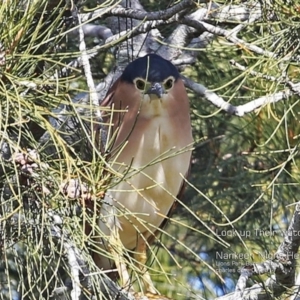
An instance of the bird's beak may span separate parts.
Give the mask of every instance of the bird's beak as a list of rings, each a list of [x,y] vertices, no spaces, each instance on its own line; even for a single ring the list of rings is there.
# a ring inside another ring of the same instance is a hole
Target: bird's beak
[[[162,98],[162,96],[164,93],[164,89],[162,85],[160,83],[156,82],[154,83],[152,83],[150,88],[146,91],[146,94],[152,95],[156,95],[158,98]]]

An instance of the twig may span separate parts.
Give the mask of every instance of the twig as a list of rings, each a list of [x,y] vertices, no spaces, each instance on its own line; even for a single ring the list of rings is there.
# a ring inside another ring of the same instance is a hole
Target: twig
[[[184,65],[188,65],[193,64],[196,60],[196,58],[194,57],[183,57],[172,61],[172,63],[176,66]]]
[[[91,49],[86,49],[86,56],[89,60],[94,57],[99,53],[107,50],[112,48],[115,44],[125,38],[128,40],[142,33],[147,33],[152,29],[156,29],[158,26],[163,25],[170,24],[175,22],[175,18],[170,18],[169,20],[165,21],[160,20],[156,21],[148,21],[141,23],[136,27],[134,27],[131,31],[125,30],[121,32],[114,35],[110,36],[105,40],[104,44],[95,46]],[[70,69],[79,67],[83,66],[82,56],[72,61],[65,67],[60,70],[59,75],[62,77],[67,77],[70,73]]]
[[[247,281],[252,274],[252,272],[245,268],[244,267],[241,271],[241,274],[236,285],[235,295],[236,299],[242,299],[243,293],[246,287],[246,285]]]
[[[235,61],[236,60],[230,60],[230,64],[234,66],[238,69],[242,71],[248,71],[249,73],[250,74],[254,76],[263,78],[271,81],[276,82],[287,85],[290,89],[291,91],[299,96],[300,96],[300,83],[294,83],[291,81],[281,77],[276,77],[264,74],[253,70],[249,70],[247,67],[243,66]]]
[[[105,40],[111,36],[113,35],[111,29],[102,25],[90,24],[82,24],[82,27],[81,25],[84,35],[87,36],[96,37],[100,39]],[[75,28],[74,30],[70,32],[70,35],[74,35],[78,34],[79,28]]]
[[[81,291],[81,287],[80,276],[79,278],[81,268],[78,262],[77,257],[80,255],[78,251],[71,241],[68,241],[66,236],[62,234],[62,231],[59,226],[63,223],[62,219],[58,215],[53,213],[49,211],[48,214],[51,218],[53,220],[51,228],[51,231],[53,235],[63,246],[66,253],[67,253],[68,263],[71,275],[72,286],[71,295],[71,299],[74,300],[80,299]]]
[[[177,4],[172,7],[165,10],[161,10],[156,12],[147,12],[140,10],[130,9],[132,8],[115,7],[108,10],[104,9],[95,10],[94,12],[90,13],[81,14],[81,18],[82,22],[102,16],[105,14],[105,16],[110,16],[125,17],[140,20],[166,20],[185,9],[190,9],[196,6],[196,2],[192,0],[183,0]],[[197,2],[204,3],[208,1],[202,0]]]
[[[236,5],[231,4],[226,6],[216,4],[218,3],[211,2],[211,8],[209,12],[203,21],[212,20],[218,20],[218,22],[242,22],[249,21],[250,23],[254,20],[260,19],[262,15],[262,5],[258,2],[254,3],[250,3],[250,1]],[[243,25],[245,24],[240,24]]]
[[[165,25],[170,24],[176,21],[176,19],[175,18],[171,18],[168,20],[164,21],[160,20],[152,21],[146,21],[142,23],[138,24],[138,26],[134,27],[131,31],[125,30],[110,37],[106,40],[105,39],[105,44],[99,47],[99,49],[103,50],[111,47],[113,42],[114,43],[124,37],[128,39],[132,38],[142,33],[146,33],[152,29],[154,29],[161,25]]]
[[[110,9],[107,8],[94,11],[93,13],[85,14],[80,14],[81,21],[84,22],[90,19],[94,19],[98,16],[108,15],[128,17],[144,21],[130,31],[126,30],[123,31],[114,35],[106,34],[107,38],[105,41],[104,45],[98,45],[92,49],[87,50],[88,57],[91,58],[96,55],[101,51],[104,51],[113,46],[118,41],[123,38],[130,39],[142,33],[147,33],[152,29],[156,29],[158,26],[163,25],[171,24],[179,20],[175,14],[193,6],[193,1],[183,1],[169,9],[162,11],[150,13],[141,10],[137,10],[120,7],[114,7]],[[212,17],[206,17],[209,13],[208,9],[200,8],[189,17],[194,20],[199,20],[211,18],[224,18],[224,16],[228,14],[232,17],[234,12],[239,11],[239,21],[248,21],[247,24],[251,23],[260,18],[262,16],[257,12],[260,5],[255,5],[255,13],[250,10],[254,7],[247,5],[241,8],[229,6],[220,9],[214,4],[212,8],[213,12],[209,15]],[[184,41],[188,41],[185,36],[191,33],[195,33],[195,27],[193,32],[191,28],[179,28],[175,30],[169,39],[170,39],[169,44],[179,45],[183,46],[185,45],[179,42],[180,38]],[[68,65],[71,67],[77,67],[82,65],[81,57]],[[236,31],[227,31],[227,35],[236,34]],[[204,31],[203,27],[197,29],[199,34]],[[243,29],[246,24],[241,24],[234,29],[237,30],[241,25]],[[66,73],[65,67],[62,73]],[[88,26],[89,24],[84,25]]]
[[[242,71],[246,71],[253,76],[254,76],[266,79],[271,81],[278,82],[282,82],[282,79],[272,76],[264,74],[263,73],[252,70],[248,70],[250,69],[238,63],[233,59],[231,61],[230,59],[230,64],[235,67],[239,70]]]
[[[78,299],[82,299],[81,287],[87,288],[89,290],[90,284],[90,276],[91,276],[84,259],[80,251],[71,239],[69,233],[61,228],[63,221],[61,217],[55,213],[50,210],[47,213],[52,220],[51,225],[51,232],[56,241],[62,245],[67,255],[68,264],[70,269],[72,283],[71,298],[73,300]],[[115,283],[105,275],[105,272],[97,272],[100,285],[100,290],[97,295],[98,297],[101,292],[104,299],[135,300],[135,298],[128,292],[123,290]],[[66,290],[65,287],[60,287],[53,290],[53,295],[66,294]],[[79,274],[85,275],[84,276],[83,280],[80,280]],[[89,299],[97,299],[92,297]]]
[[[246,266],[241,270],[241,274],[236,286],[236,292],[217,298],[219,300],[235,300],[242,299],[246,300],[267,299],[278,297],[284,293],[287,288],[291,288],[295,283],[295,274],[297,254],[300,244],[300,204],[297,203],[292,219],[286,232],[283,241],[278,248],[273,260],[268,260],[263,263],[250,265]],[[261,274],[266,274],[268,273],[275,273],[275,276],[271,276],[264,285],[256,284],[250,288],[246,288],[246,282],[251,276]],[[273,293],[272,298],[268,293],[266,289]]]
[[[203,32],[196,29],[187,25],[179,24],[170,35],[167,39],[163,41],[157,52],[160,55],[172,61],[179,58],[181,53],[181,48],[183,48],[190,43],[192,39],[196,36],[201,36]],[[208,12],[208,10],[204,8],[200,8],[188,16],[192,19],[199,20],[203,19]],[[188,54],[190,57],[197,56],[191,51],[185,51],[187,56]]]
[[[181,21],[182,23],[195,28],[196,29],[204,32],[206,31],[213,34],[218,36],[222,36],[227,40],[236,45],[256,53],[260,55],[263,55],[270,58],[275,58],[276,54],[272,52],[263,49],[250,43],[246,42],[242,39],[238,38],[228,30],[206,23],[202,21],[197,21],[192,19],[188,17],[184,17]]]
[[[83,28],[79,26],[78,30],[79,34],[79,38],[80,42],[79,49],[81,53],[82,64],[83,66],[85,75],[89,89],[89,93],[91,101],[91,102],[96,109],[95,108],[95,114],[98,120],[102,122],[102,118],[101,114],[100,109],[97,109],[99,106],[99,101],[97,95],[96,90],[91,72],[91,68],[89,62],[89,60],[84,39],[84,35]],[[81,22],[80,15],[78,15],[78,23],[81,25]]]
[[[184,82],[185,86],[191,89],[199,95],[205,98],[215,106],[227,112],[227,113],[235,115],[241,117],[248,113],[252,112],[256,109],[267,104],[275,103],[281,100],[286,99],[293,94],[291,90],[286,89],[282,91],[261,97],[257,99],[251,101],[243,105],[235,106],[227,102],[222,98],[215,93],[209,90],[204,86],[202,84],[196,83],[186,77],[181,76]]]

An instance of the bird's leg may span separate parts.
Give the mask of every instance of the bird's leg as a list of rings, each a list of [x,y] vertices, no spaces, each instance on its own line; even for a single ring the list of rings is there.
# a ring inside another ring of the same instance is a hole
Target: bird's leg
[[[115,264],[119,274],[120,278],[120,285],[124,288],[128,288],[133,291],[131,284],[130,277],[126,266],[125,261],[123,254],[124,253],[123,251],[124,247],[120,239],[119,234],[119,230],[118,230],[115,225],[111,232],[108,245],[110,251],[114,258]]]
[[[134,257],[138,263],[138,266],[142,274],[142,279],[145,289],[145,291],[150,293],[152,294],[156,294],[158,293],[154,286],[149,273],[146,267],[147,255],[147,246],[146,242],[143,237],[139,236],[136,249],[134,256]]]

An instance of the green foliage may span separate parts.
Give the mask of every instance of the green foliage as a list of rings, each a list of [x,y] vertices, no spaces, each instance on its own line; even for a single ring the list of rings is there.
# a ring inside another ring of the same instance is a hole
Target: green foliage
[[[88,89],[79,70],[75,69],[69,76],[59,78],[58,73],[70,61],[78,56],[77,41],[66,37],[70,12],[62,3],[49,10],[46,1],[37,1],[26,4],[11,0],[0,3],[0,40],[5,55],[0,60],[0,142],[3,155],[1,163],[0,251],[2,258],[0,266],[0,299],[13,299],[16,290],[23,299],[48,299],[55,288],[63,286],[68,280],[70,273],[63,247],[53,235],[52,221],[49,211],[63,218],[65,231],[80,250],[91,271],[92,290],[99,291],[98,271],[88,250],[98,247],[86,234],[85,220],[89,220],[96,235],[103,234],[97,230],[95,212],[99,207],[87,207],[62,195],[59,188],[65,179],[78,178],[90,188],[101,205],[101,194],[110,186],[113,176],[109,171],[91,133],[95,124],[94,107],[81,101],[73,103],[70,97]],[[241,118],[226,114],[189,90],[195,143],[191,171],[184,199],[180,202],[166,229],[161,242],[157,241],[152,249],[152,258],[149,262],[150,270],[160,292],[175,299],[211,298],[221,291],[231,290],[239,274],[238,269],[248,262],[257,262],[272,257],[281,241],[299,193],[299,100],[296,96],[287,100],[265,106]],[[198,50],[198,62],[186,69],[184,73],[209,88],[234,105],[241,105],[257,98],[282,90],[289,80],[295,83],[299,76],[298,60],[291,58],[299,56],[299,2],[294,1],[287,5],[282,1],[274,1],[272,13],[265,7],[263,20],[242,30],[239,37],[252,44],[274,53],[274,57],[264,57],[237,45],[230,44],[224,37],[217,37],[207,48]],[[38,148],[42,162],[50,165],[47,170],[40,168],[39,177],[33,180],[20,176],[20,166],[9,162],[4,151],[5,146],[12,153]],[[100,80],[112,67],[114,59],[109,52],[92,59],[95,78]],[[80,126],[76,130],[62,126],[60,130],[54,129],[51,122],[59,117],[55,113],[64,106],[69,107],[64,112],[63,118],[77,117]],[[144,5],[149,9],[167,8],[167,3],[149,1]],[[233,60],[249,68],[245,71],[237,70],[229,63]],[[249,70],[278,78],[274,81],[252,74]],[[218,1],[220,5],[239,4],[243,1]],[[229,29],[239,24],[225,21],[223,26]],[[38,188],[42,185],[51,190],[47,196]],[[95,2],[87,2],[85,9],[95,9]],[[163,32],[166,36],[175,26],[166,26]],[[269,13],[275,16],[270,22]]]
[[[80,102],[72,103],[70,95],[81,92],[71,88],[78,80],[79,71],[74,69],[70,76],[60,77],[58,72],[67,66],[68,61],[77,57],[78,53],[69,52],[65,47],[67,39],[66,34],[70,12],[63,2],[50,9],[48,1],[40,1],[21,3],[17,1],[4,1],[0,6],[0,14],[2,22],[0,30],[0,40],[4,54],[1,61],[0,90],[0,117],[1,173],[1,203],[0,210],[1,230],[0,251],[2,259],[0,267],[0,279],[1,299],[49,299],[55,289],[67,285],[70,275],[70,270],[60,236],[55,236],[53,214],[57,214],[63,221],[65,231],[85,255],[87,264],[93,261],[86,246],[85,227],[81,217],[92,218],[85,213],[86,209],[75,201],[71,201],[60,193],[62,183],[73,178],[80,178],[85,185],[91,187],[94,195],[101,195],[109,179],[109,171],[104,175],[103,160],[91,134],[95,122],[93,115],[93,108]],[[37,149],[39,156],[31,158],[38,166],[33,179],[26,167],[8,160],[11,154],[20,152],[30,156],[30,149]],[[63,124],[75,116],[80,122],[77,129]],[[87,146],[91,144],[88,155],[95,158],[92,162],[85,159]],[[54,128],[53,124],[62,122],[60,128]],[[79,116],[79,112],[85,110],[84,116]],[[54,113],[62,111],[60,115]]]
[[[199,278],[198,284],[203,288],[203,298],[212,298],[218,290],[228,291],[234,288],[233,282],[228,279],[238,280],[239,268],[248,263],[261,262],[273,258],[287,228],[299,191],[299,128],[299,101],[297,97],[261,108],[252,113],[241,118],[224,113],[197,96],[190,93],[192,104],[192,113],[195,144],[189,186],[184,198],[184,203],[191,211],[182,206],[177,210],[174,217],[181,225],[171,223],[166,231],[171,231],[173,235],[172,239],[167,239],[166,244],[182,267],[178,272],[182,278]],[[248,26],[239,37],[266,50],[273,51],[276,58],[266,58],[235,45],[230,44],[220,37],[204,50],[199,50],[198,62],[185,71],[187,75],[192,76],[196,82],[200,82],[234,105],[241,105],[259,97],[282,90],[284,86],[284,79],[280,79],[286,71],[290,81],[298,81],[298,68],[294,62],[286,57],[298,55],[299,37],[297,29],[299,20],[288,17],[295,12],[278,2],[275,6],[277,19],[273,21],[263,21],[259,24]],[[251,70],[279,78],[275,82],[234,69],[229,62],[233,59]],[[176,242],[178,238],[194,252],[205,258],[201,263],[182,246]],[[179,296],[182,287],[170,294],[171,289],[169,285],[163,292],[176,299],[187,299]],[[173,269],[177,268],[176,264],[170,260]],[[192,280],[191,289],[197,280]],[[213,265],[215,273],[208,267]],[[230,24],[225,28],[237,26]],[[195,212],[193,218],[190,211]],[[224,5],[230,4],[227,0]]]

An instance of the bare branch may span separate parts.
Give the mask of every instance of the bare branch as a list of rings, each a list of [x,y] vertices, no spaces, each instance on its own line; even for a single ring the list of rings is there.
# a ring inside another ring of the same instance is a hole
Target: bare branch
[[[134,37],[142,33],[146,33],[152,29],[154,29],[161,25],[165,25],[169,24],[174,23],[176,19],[174,18],[170,18],[169,20],[165,21],[160,20],[154,21],[148,21],[141,23],[136,27],[132,28],[132,30],[126,30],[116,34],[110,37],[106,40],[104,45],[99,47],[99,49],[103,50],[111,47],[115,42],[120,41],[121,38],[126,37],[126,39],[129,39]]]
[[[241,270],[241,274],[236,285],[236,288],[234,296],[237,299],[242,299],[244,290],[245,290],[247,281],[252,274],[251,273],[248,269],[244,268]]]
[[[81,53],[82,63],[84,69],[85,75],[89,89],[89,93],[91,101],[91,102],[95,108],[97,108],[99,103],[94,83],[93,78],[91,72],[91,68],[89,63],[89,59],[87,54],[86,47],[84,39],[84,34],[82,26],[80,26],[79,29],[78,28],[79,33],[80,43],[79,48]],[[95,109],[95,114],[99,121],[102,121],[101,113],[99,109]],[[78,21],[79,25],[81,25],[81,23],[80,16],[78,16]]]
[[[81,26],[84,34],[86,36],[96,37],[100,39],[105,40],[112,36],[112,32],[109,28],[102,25],[88,24],[84,24]],[[77,28],[70,32],[70,35],[78,35],[79,33],[79,29]]]
[[[209,90],[204,86],[202,84],[196,83],[186,77],[181,76],[184,82],[185,86],[189,88],[195,92],[199,95],[205,98],[215,106],[227,112],[227,113],[235,115],[241,117],[248,113],[252,112],[256,109],[267,104],[275,103],[281,100],[286,99],[294,94],[290,90],[286,89],[280,92],[275,93],[261,97],[257,99],[251,101],[243,105],[235,106],[227,102],[222,98],[215,93]]]
[[[86,14],[81,14],[81,18],[82,22],[90,19],[94,19],[105,14],[105,16],[110,16],[125,17],[140,20],[166,20],[170,18],[176,14],[184,10],[189,9],[196,7],[196,2],[191,0],[183,0],[177,4],[172,7],[165,10],[154,12],[145,12],[141,10],[137,10],[128,8],[118,7],[111,8],[110,10],[104,9],[95,10],[94,12]],[[205,0],[202,0],[197,2],[207,3]]]
[[[278,248],[273,260],[269,260],[260,264],[254,264],[246,266],[241,270],[241,274],[236,286],[236,292],[217,298],[219,300],[235,300],[242,299],[247,300],[266,299],[270,299],[270,295],[267,290],[273,293],[273,297],[278,297],[285,292],[287,288],[291,288],[295,283],[295,273],[297,258],[298,258],[297,254],[300,244],[300,204],[297,202],[292,219],[286,232],[283,241]],[[251,276],[260,274],[275,273],[275,276],[273,276],[267,280],[264,286],[257,284],[250,288],[246,288],[246,282]]]
[[[282,82],[283,80],[279,78],[273,76],[262,74],[264,73],[257,72],[246,67],[238,63],[234,60],[230,60],[230,64],[238,69],[242,71],[246,71],[253,76],[255,76],[266,79],[271,81],[278,82]]]
[[[253,76],[259,77],[268,80],[275,82],[276,82],[287,85],[293,93],[294,93],[299,96],[300,94],[300,83],[294,83],[291,81],[281,77],[276,77],[264,74],[250,69],[240,64],[233,60],[231,60],[230,63],[232,65],[238,69],[242,71],[246,71]]]
[[[71,275],[72,284],[71,297],[72,300],[81,299],[81,287],[89,289],[90,285],[90,276],[85,260],[82,255],[80,251],[69,237],[69,233],[64,231],[59,227],[64,223],[60,216],[51,211],[48,211],[48,215],[53,220],[51,228],[52,235],[58,243],[62,245],[66,253],[68,263]],[[135,298],[131,295],[125,291],[122,291],[121,288],[107,277],[103,271],[103,275],[100,271],[99,274],[99,280],[101,284],[101,291],[103,294],[103,298],[108,297],[108,299],[114,299],[117,297],[122,300],[134,300]],[[59,288],[52,292],[56,295],[60,293],[66,294],[63,288]],[[79,274],[83,274],[84,276],[83,280],[80,280]]]
[[[80,267],[77,261],[75,248],[70,243],[66,242],[64,242],[64,247],[67,254],[69,267],[70,269],[72,284],[71,299],[74,300],[79,299],[81,294],[81,287],[79,275],[80,275]]]
[[[182,23],[195,28],[196,29],[204,32],[206,31],[215,35],[224,37],[227,40],[231,42],[235,45],[241,47],[239,48],[244,48],[260,55],[263,55],[267,57],[272,58],[276,57],[275,53],[265,50],[259,47],[249,43],[239,38],[238,38],[228,30],[206,23],[202,21],[197,21],[192,19],[188,17],[184,17],[181,21]]]
[[[165,41],[164,40],[156,53],[172,61],[175,59],[178,59],[182,52],[181,48],[183,48],[191,42],[192,38],[193,38],[202,34],[204,30],[196,30],[195,28],[185,25],[180,24],[176,28]],[[196,11],[188,16],[192,19],[199,20],[204,18],[207,14],[209,10],[202,8]],[[191,51],[185,51],[186,55],[193,57],[197,56]]]
[[[248,2],[242,3],[238,5],[233,5],[231,4],[226,6],[220,5],[212,1],[210,10],[208,14],[204,20],[210,20],[214,19],[220,22],[229,22],[227,21],[236,22],[242,22],[247,21],[252,22],[262,17],[262,8],[260,2],[252,2],[254,3]]]

